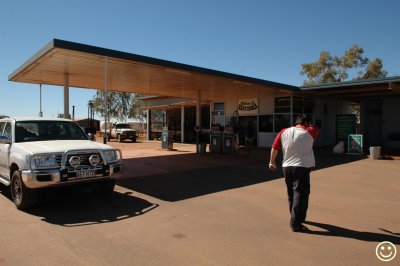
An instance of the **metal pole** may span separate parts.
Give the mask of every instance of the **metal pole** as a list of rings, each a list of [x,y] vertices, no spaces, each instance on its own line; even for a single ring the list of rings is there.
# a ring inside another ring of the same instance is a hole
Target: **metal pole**
[[[181,141],[183,144],[185,140],[184,136],[185,138],[185,108],[183,104],[181,107]]]
[[[68,73],[64,73],[64,118],[69,119],[70,119],[69,110],[69,75]]]
[[[104,103],[105,109],[104,115],[105,123],[104,132],[103,143],[106,144],[107,142],[107,125],[108,107],[107,90],[107,85],[108,63],[108,56],[105,56],[105,62],[104,69],[105,69],[104,76],[104,93],[105,105]]]
[[[198,95],[196,103],[196,140],[196,153],[200,153],[199,148],[200,141],[201,123],[201,92],[199,89],[198,94]]]
[[[147,129],[146,127],[147,135],[147,139],[148,141],[151,140],[151,110],[149,109],[147,109],[147,123],[146,125]]]
[[[90,101],[88,104],[88,111],[87,120],[88,118],[87,124],[87,128],[90,128],[90,116],[89,118],[90,110]]]
[[[39,117],[43,117],[42,106],[42,85],[40,82],[40,108]]]

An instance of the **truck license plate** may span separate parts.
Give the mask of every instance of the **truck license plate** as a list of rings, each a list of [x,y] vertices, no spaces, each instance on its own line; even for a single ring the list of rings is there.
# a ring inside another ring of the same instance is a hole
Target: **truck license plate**
[[[77,174],[77,179],[89,178],[97,176],[96,175],[95,170],[87,170],[83,171],[78,171]]]

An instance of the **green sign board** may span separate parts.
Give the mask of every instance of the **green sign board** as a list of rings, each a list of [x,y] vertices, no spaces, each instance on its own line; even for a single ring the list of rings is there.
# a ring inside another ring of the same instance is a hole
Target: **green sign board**
[[[336,124],[336,135],[337,141],[344,140],[345,142],[348,138],[348,135],[356,133],[356,115],[354,114],[344,114],[340,115],[337,115]]]

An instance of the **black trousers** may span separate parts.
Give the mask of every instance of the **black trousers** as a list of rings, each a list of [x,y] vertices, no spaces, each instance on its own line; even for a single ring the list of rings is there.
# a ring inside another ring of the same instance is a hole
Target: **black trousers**
[[[289,209],[291,217],[290,220],[290,226],[293,228],[299,228],[305,220],[306,218],[308,206],[310,190],[310,168],[298,167],[283,167],[283,172],[285,179],[286,184],[289,203]]]

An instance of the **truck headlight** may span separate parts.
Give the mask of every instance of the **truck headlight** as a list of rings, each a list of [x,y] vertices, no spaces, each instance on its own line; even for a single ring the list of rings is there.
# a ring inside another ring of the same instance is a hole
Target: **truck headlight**
[[[56,168],[58,167],[54,157],[53,155],[32,155],[30,159],[30,165],[32,169],[41,168]]]
[[[118,158],[116,152],[117,151],[111,150],[107,151],[104,151],[103,154],[107,162],[107,163],[112,162],[114,162],[118,160]]]

